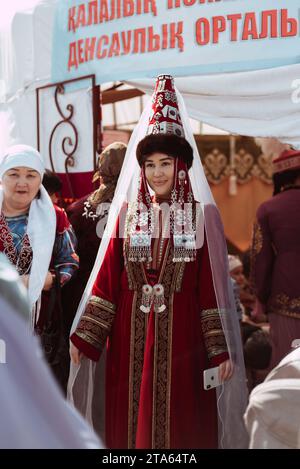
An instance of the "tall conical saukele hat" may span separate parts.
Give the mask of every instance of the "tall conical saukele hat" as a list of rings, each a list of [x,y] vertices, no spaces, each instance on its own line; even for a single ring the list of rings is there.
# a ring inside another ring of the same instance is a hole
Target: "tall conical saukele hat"
[[[152,109],[152,113],[149,120],[149,124],[147,132],[147,135],[152,134],[172,134],[180,137],[184,137],[184,131],[180,116],[177,98],[175,90],[173,77],[169,75],[161,75],[157,77],[156,85],[153,97]]]
[[[139,189],[138,200],[143,202],[146,206],[151,219],[152,202],[146,180],[146,174],[145,163],[148,157],[156,153],[164,154],[174,158],[174,177],[173,188],[169,195],[169,200],[171,211],[170,229],[173,236],[174,249],[173,262],[192,261],[196,259],[195,228],[195,202],[188,173],[193,161],[193,149],[185,138],[183,124],[180,116],[178,103],[173,78],[168,75],[161,75],[157,78],[153,96],[152,107],[146,136],[139,142],[136,152],[137,159],[141,168],[141,177]],[[186,217],[189,222],[181,223],[181,216]],[[151,247],[148,241],[147,249],[149,254]]]
[[[192,166],[193,158],[193,152],[192,148],[185,138],[183,124],[181,119],[173,77],[169,75],[161,75],[157,77],[152,100],[152,107],[146,132],[146,136],[140,142],[137,148],[136,156],[140,166],[142,167],[147,155],[157,152],[169,154],[175,158],[179,158],[187,164],[188,169]]]

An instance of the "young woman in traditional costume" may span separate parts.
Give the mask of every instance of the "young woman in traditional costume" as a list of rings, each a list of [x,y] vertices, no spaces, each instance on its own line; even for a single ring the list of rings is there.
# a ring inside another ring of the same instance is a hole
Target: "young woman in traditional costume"
[[[235,422],[237,437],[230,436],[240,448],[245,445],[242,413],[246,404],[246,391],[238,322],[230,293],[226,251],[222,229],[216,208],[212,203],[205,206],[195,192],[189,174],[191,166],[200,172],[191,174],[193,180],[197,175],[205,183],[206,201],[211,195],[200,162],[195,160],[196,153],[185,138],[172,77],[163,75],[158,78],[150,117],[147,109],[129,144],[127,167],[133,177],[139,172],[139,185],[134,203],[129,203],[125,218],[121,210],[117,231],[100,249],[90,284],[94,281],[92,293],[82,315],[79,307],[78,322],[71,337],[71,356],[74,363],[85,362],[85,357],[96,362],[107,344],[106,383],[106,445],[111,448],[211,448],[234,445],[225,442],[224,426],[227,419]],[[203,385],[203,370],[219,365],[220,379],[224,382],[222,389],[205,391]],[[134,151],[140,167],[138,172],[131,160]],[[216,263],[214,271],[210,258],[212,249],[216,249],[214,257]],[[234,419],[228,416],[233,410],[225,406],[236,405]],[[120,192],[124,190],[123,181],[121,173]],[[214,283],[221,288],[217,297]],[[237,399],[234,405],[230,400],[235,395]],[[217,410],[217,394],[220,405]]]

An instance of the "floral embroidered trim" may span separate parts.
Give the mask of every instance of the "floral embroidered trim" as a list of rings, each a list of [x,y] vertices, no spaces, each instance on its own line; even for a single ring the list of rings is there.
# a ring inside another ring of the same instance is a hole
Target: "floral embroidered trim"
[[[256,256],[261,252],[263,245],[263,238],[261,226],[259,224],[257,220],[256,220],[254,224],[253,230],[252,243],[250,261],[250,284],[254,292],[256,292],[255,270],[256,268]]]
[[[12,235],[6,221],[6,220],[2,213],[0,216],[0,244],[3,244],[3,251],[10,261],[16,268],[19,274],[20,275],[24,275],[29,273],[30,271],[32,260],[33,255],[28,236],[29,235],[25,234],[22,241],[22,246],[18,255],[14,245]]]
[[[155,315],[155,331],[154,354],[153,387],[153,402],[152,425],[152,449],[169,449],[171,436],[170,421],[171,384],[172,378],[171,374],[172,366],[172,340],[173,318],[173,294],[176,275],[178,269],[177,265],[173,261],[173,249],[169,241],[165,255],[159,280],[164,286],[166,303],[167,309],[163,312]]]
[[[129,262],[128,258],[129,254],[129,242],[127,238],[123,244],[123,250],[124,262],[128,280],[129,290],[136,290],[142,287],[143,284],[147,283],[147,279],[144,270],[141,265],[137,270],[135,267],[133,262]],[[184,273],[186,265],[185,261],[179,263],[175,263],[174,272],[173,282],[171,287],[173,291],[180,292],[181,290]],[[162,273],[164,273],[160,263],[160,269]],[[172,245],[171,247],[172,253],[173,253]],[[162,274],[160,277],[162,278]],[[164,253],[163,256],[164,259]],[[162,281],[159,282],[162,283]]]
[[[184,261],[180,263],[177,263],[175,270],[177,274],[176,279],[176,283],[175,290],[176,292],[180,292],[181,291],[183,278],[186,264]]]
[[[253,242],[253,246],[254,252],[255,254],[259,254],[262,248],[263,244],[263,238],[262,231],[261,227],[257,221],[256,221],[254,225]]]
[[[291,298],[287,295],[282,293],[277,295],[273,298],[271,300],[268,305],[268,313],[273,313],[281,315],[300,319],[300,297],[296,298]]]
[[[91,218],[94,220],[98,218],[98,216],[93,210],[91,205],[88,200],[85,202],[84,203],[84,207],[82,215],[82,217],[84,217],[88,219]]]
[[[226,341],[223,330],[218,309],[210,309],[206,310],[203,310],[201,314],[201,321],[203,334],[207,352],[209,359],[228,351],[227,348]]]
[[[131,316],[131,331],[130,354],[129,386],[128,415],[128,448],[130,449],[135,448],[138,417],[140,398],[140,392],[143,368],[144,364],[144,351],[147,333],[148,315],[142,312],[139,307],[141,303],[142,290],[140,287],[134,294]]]
[[[105,345],[107,337],[108,337],[115,317],[116,306],[108,301],[96,296],[92,296],[78,325],[76,331],[76,335],[83,339],[85,341],[93,346],[98,350],[102,351]]]
[[[172,344],[173,293],[180,264],[173,263],[173,251],[169,243],[163,256],[160,275],[158,282],[164,285],[166,310],[155,316],[155,355],[154,359],[155,367],[153,379],[153,401],[152,424],[152,448],[170,448],[170,403]],[[127,272],[128,278],[135,291],[132,307],[131,327],[130,362],[129,386],[128,429],[128,447],[134,449],[135,445],[140,398],[140,389],[144,360],[144,350],[147,334],[148,315],[141,312],[140,308],[142,296],[142,285],[147,282],[144,265],[141,263],[127,262]],[[124,248],[125,266],[126,262],[126,241],[124,241]]]
[[[101,307],[110,311],[110,310],[115,311],[117,306],[107,300],[104,299],[100,297],[94,295],[90,297],[89,303],[96,305],[100,305]]]
[[[109,210],[110,209],[106,209],[102,210],[101,204],[98,205],[95,213],[94,208],[91,203],[88,200],[84,202],[84,207],[82,215],[82,217],[89,219],[91,218],[93,221],[104,218],[106,216],[108,216]]]
[[[137,290],[139,282],[135,280],[134,269],[134,263],[130,262],[129,261],[129,242],[128,238],[124,240],[123,245],[123,251],[124,263],[127,275],[129,290]],[[140,286],[141,287],[142,283]]]
[[[29,274],[30,272],[32,262],[33,254],[28,235],[26,234],[23,239],[22,247],[20,252],[19,255],[16,266],[18,273],[21,275]]]

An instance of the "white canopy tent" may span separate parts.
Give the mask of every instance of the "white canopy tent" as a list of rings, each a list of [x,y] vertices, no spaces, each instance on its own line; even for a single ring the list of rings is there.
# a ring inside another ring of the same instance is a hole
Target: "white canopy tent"
[[[298,92],[300,73],[300,64],[296,64],[277,68],[246,72],[196,76],[176,79],[176,84],[184,98],[191,118],[230,133],[258,137],[275,137],[300,149],[300,101]],[[21,142],[36,145],[36,111],[35,88],[50,83],[52,44],[52,27],[54,15],[55,0],[21,0],[22,7],[31,7],[11,15],[9,26],[1,26],[0,69],[0,152],[8,143]],[[118,104],[120,113],[119,122],[126,129],[126,121],[133,123],[138,120],[141,109],[140,97]],[[139,80],[129,82],[149,94],[153,90],[154,80]],[[105,106],[104,117],[104,126],[113,124],[114,111],[111,106]],[[87,128],[91,125],[87,117],[86,122]],[[81,122],[85,120],[81,114]],[[110,85],[104,84],[104,89]]]
[[[35,89],[50,83],[52,44],[52,29],[54,14],[55,0],[40,1],[36,0],[27,0],[23,3],[16,0],[15,9],[18,5],[20,9],[15,11],[12,5],[5,22],[0,20],[0,123],[1,127],[0,142],[0,151],[4,149],[9,143],[22,142],[36,146],[37,139],[36,130],[36,100]],[[104,106],[102,115],[104,128],[117,128],[123,130],[132,129],[139,118],[147,98],[142,97],[119,102],[113,105],[109,104]],[[207,125],[203,130],[209,133],[227,133]],[[204,127],[195,122],[193,124],[196,133]],[[86,129],[91,127],[90,117],[86,115]],[[86,89],[87,103],[91,101],[90,89]],[[110,88],[112,83],[101,84],[103,90]],[[129,85],[123,85],[122,89],[132,87]]]

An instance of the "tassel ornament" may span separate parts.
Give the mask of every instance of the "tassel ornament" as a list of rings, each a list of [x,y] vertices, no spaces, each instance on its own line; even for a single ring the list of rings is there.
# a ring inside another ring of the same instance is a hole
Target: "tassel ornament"
[[[151,308],[152,301],[153,295],[153,289],[151,285],[147,284],[144,284],[142,288],[142,297],[140,309],[142,312],[146,313],[146,314],[150,312]]]
[[[164,311],[165,311],[166,307],[165,303],[164,305],[165,300],[164,295],[164,288],[162,284],[156,284],[153,288],[154,298],[153,302],[154,310],[156,313],[160,313]]]

